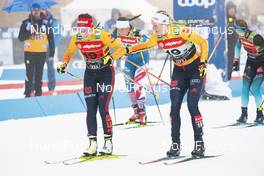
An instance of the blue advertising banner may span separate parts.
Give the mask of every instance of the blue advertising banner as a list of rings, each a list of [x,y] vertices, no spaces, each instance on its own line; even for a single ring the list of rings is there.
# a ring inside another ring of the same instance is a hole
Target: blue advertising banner
[[[216,7],[216,0],[174,0],[173,4],[174,10],[174,19],[177,20],[198,19],[208,19],[213,17],[213,11]]]
[[[209,27],[210,31],[208,35],[209,50],[209,54],[211,53],[217,40],[222,33],[225,32],[226,27],[225,22],[226,15],[225,10],[225,0],[173,0],[173,12],[174,20],[180,22],[189,26]],[[225,53],[225,39],[226,37],[223,33],[224,37],[221,43],[217,49],[215,54],[211,61],[218,69],[225,69],[225,55],[222,54]],[[217,29],[217,33],[211,33]]]

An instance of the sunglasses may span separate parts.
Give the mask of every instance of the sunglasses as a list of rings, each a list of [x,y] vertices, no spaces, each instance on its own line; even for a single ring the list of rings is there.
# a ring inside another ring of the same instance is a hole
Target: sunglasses
[[[238,35],[242,35],[247,31],[244,29],[238,28],[240,29],[235,29],[236,33],[240,34]]]

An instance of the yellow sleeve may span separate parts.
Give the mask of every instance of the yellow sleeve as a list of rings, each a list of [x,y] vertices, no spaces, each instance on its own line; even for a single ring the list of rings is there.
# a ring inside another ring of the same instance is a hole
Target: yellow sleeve
[[[152,34],[148,41],[147,41],[144,43],[139,44],[131,47],[129,47],[129,53],[141,52],[145,50],[148,50],[157,45],[157,38],[156,34]]]
[[[200,52],[200,61],[202,62],[206,62],[208,55],[208,43],[206,39],[205,39],[195,32],[188,28],[182,28],[181,33],[181,37],[185,39],[186,40],[188,40],[199,46],[201,51]]]
[[[75,44],[76,40],[76,35],[72,36],[70,43],[65,53],[64,52],[63,61],[69,63],[72,57],[75,53],[77,48],[77,45]]]
[[[115,61],[115,59],[119,59],[120,58],[126,54],[126,50],[123,45],[118,39],[112,38],[110,34],[104,31],[102,31],[102,40],[106,46],[107,46],[114,49],[114,51],[111,55],[111,56]]]

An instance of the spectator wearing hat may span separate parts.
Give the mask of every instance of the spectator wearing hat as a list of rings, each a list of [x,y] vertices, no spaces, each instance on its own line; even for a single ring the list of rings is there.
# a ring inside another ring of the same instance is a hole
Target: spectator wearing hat
[[[43,69],[46,59],[46,55],[49,49],[49,57],[50,59],[54,57],[54,52],[55,52],[53,31],[49,29],[47,25],[45,25],[40,17],[40,10],[41,8],[39,4],[35,3],[31,6],[31,11],[28,18],[23,21],[21,25],[18,38],[22,42],[24,42],[24,58],[26,67],[25,90],[25,97],[30,97],[32,90],[35,90],[35,96],[42,96],[42,81]]]

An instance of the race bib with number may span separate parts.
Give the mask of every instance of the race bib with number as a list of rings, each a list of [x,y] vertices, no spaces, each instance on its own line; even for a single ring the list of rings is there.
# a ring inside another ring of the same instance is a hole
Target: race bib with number
[[[184,62],[189,59],[193,57],[193,56],[196,52],[196,48],[194,44],[193,43],[183,39],[184,38],[178,37],[177,38],[167,39],[158,41],[158,47],[164,50],[170,55],[173,57],[176,63],[180,63]]]
[[[87,61],[93,61],[102,59],[108,52],[109,54],[109,48],[104,49],[105,46],[103,42],[101,41],[88,41],[86,42],[76,42],[77,45],[80,51],[83,55]]]

